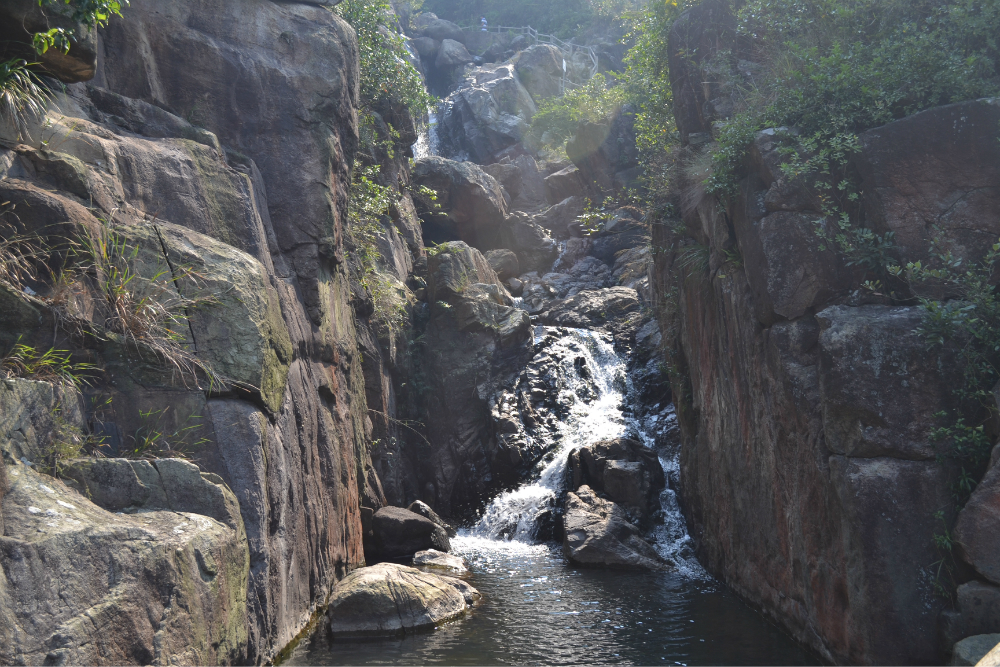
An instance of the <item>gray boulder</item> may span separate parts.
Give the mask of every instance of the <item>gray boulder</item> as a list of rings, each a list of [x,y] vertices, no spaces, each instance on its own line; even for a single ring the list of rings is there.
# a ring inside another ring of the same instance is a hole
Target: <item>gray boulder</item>
[[[413,565],[416,566],[440,568],[454,570],[460,572],[466,571],[465,562],[463,558],[432,549],[424,551],[418,552],[413,556]]]
[[[409,40],[410,44],[424,62],[433,62],[442,43],[429,37],[419,36]]]
[[[472,62],[473,59],[464,45],[460,42],[450,39],[443,39],[440,44],[435,61],[435,66],[439,69],[458,67]]]
[[[1000,662],[995,658],[991,658],[991,662],[984,661],[1000,643],[1000,634],[984,634],[971,636],[960,641],[954,646],[950,665],[963,666],[994,665]]]
[[[1000,551],[997,547],[997,535],[1000,535],[1000,466],[994,465],[985,475],[958,516],[954,530],[954,534],[962,557],[968,563],[983,577],[996,584],[1000,584]],[[996,630],[1000,631],[1000,614],[998,614]]]
[[[438,133],[441,140],[441,150],[448,155],[466,155],[474,161],[484,163],[497,153],[522,141],[529,128],[530,119],[538,111],[531,97],[519,81],[512,64],[480,66],[471,71],[467,77],[442,103],[442,108],[438,118]]]
[[[555,205],[571,197],[582,197],[585,192],[585,187],[579,170],[575,165],[571,165],[544,178],[544,184],[547,200],[551,205]]]
[[[585,485],[573,492],[568,492],[565,503],[563,552],[570,561],[576,564],[616,569],[665,570],[671,566],[656,551],[651,545],[641,538],[639,528],[630,522],[624,510],[613,502],[598,497],[591,488]]]
[[[414,568],[390,563],[381,563],[373,566],[357,569],[338,583],[332,594],[327,612],[327,619],[335,639],[358,637],[392,637],[432,628],[462,614],[469,608],[463,589],[472,588],[463,582],[461,587],[454,584],[457,580],[420,571]]]
[[[518,53],[514,59],[516,71],[519,79],[536,104],[561,93],[562,63],[563,56],[561,51],[552,44],[536,44]]]
[[[570,488],[575,490],[585,485],[632,512],[643,523],[648,522],[652,514],[659,506],[659,493],[665,486],[665,477],[659,460],[655,452],[643,446],[640,442],[625,438],[601,441],[571,452],[569,459]]]
[[[517,255],[513,251],[505,249],[490,250],[486,254],[486,258],[490,265],[497,274],[501,281],[506,281],[513,277],[515,277],[521,273]]]
[[[571,226],[578,221],[579,216],[584,212],[584,199],[580,196],[572,196],[546,209],[535,218],[536,222],[551,232],[556,239],[568,239],[571,235]]]
[[[412,18],[411,23],[415,32],[419,34],[433,39],[440,42],[446,39],[460,41],[463,39],[463,31],[457,24],[437,17],[436,14],[429,12],[424,12]]]
[[[499,182],[477,165],[467,162],[460,162],[436,156],[419,159],[414,166],[411,176],[415,184],[433,189],[437,192],[437,201],[432,201],[418,196],[415,203],[427,224],[440,227],[453,237],[457,237],[476,248],[491,248],[508,214],[508,205]]]
[[[417,552],[433,548],[445,552],[451,550],[447,532],[440,526],[429,519],[408,510],[396,507],[384,507],[375,512],[372,522],[373,535],[377,558],[386,559],[410,558]]]

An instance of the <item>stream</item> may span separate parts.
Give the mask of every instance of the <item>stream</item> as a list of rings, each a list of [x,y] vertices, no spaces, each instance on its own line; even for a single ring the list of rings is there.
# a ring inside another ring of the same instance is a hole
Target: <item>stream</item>
[[[560,338],[547,352],[560,360],[560,403],[570,408],[551,439],[549,455],[541,461],[528,482],[495,498],[475,525],[464,529],[452,541],[452,552],[465,558],[470,571],[463,576],[484,595],[467,615],[428,632],[391,640],[369,641],[334,641],[323,623],[297,646],[284,664],[299,665],[402,664],[608,664],[820,664],[816,659],[705,572],[695,559],[674,492],[678,474],[677,450],[668,446],[657,452],[670,482],[661,495],[660,517],[649,539],[663,556],[679,565],[673,572],[641,573],[571,567],[558,544],[536,542],[537,519],[552,506],[563,486],[568,453],[573,449],[603,439],[631,435],[652,446],[661,434],[677,427],[672,407],[639,421],[628,408],[631,389],[624,362],[603,335],[588,330],[535,327],[535,341],[556,330]]]

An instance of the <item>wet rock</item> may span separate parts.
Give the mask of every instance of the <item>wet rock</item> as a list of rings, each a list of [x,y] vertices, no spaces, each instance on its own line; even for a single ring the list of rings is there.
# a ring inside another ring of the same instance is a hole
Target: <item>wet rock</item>
[[[532,340],[530,321],[526,312],[513,308],[513,301],[481,253],[460,242],[450,243],[428,258],[429,317],[424,335],[420,362],[427,386],[424,398],[428,439],[437,445],[422,462],[426,482],[432,490],[426,498],[441,512],[451,516],[471,510],[508,479],[509,467],[501,459],[497,440],[490,428],[490,401],[504,387],[512,383],[531,356]]]
[[[607,498],[632,512],[643,525],[659,507],[659,493],[665,486],[665,477],[657,455],[637,441],[625,438],[618,439],[601,441],[572,452],[568,460],[568,471],[571,481],[570,488],[575,490],[585,485],[595,492],[604,494]]]
[[[1000,645],[1000,634],[986,634],[972,636],[959,641],[954,647],[950,665],[961,665],[970,666],[982,664],[980,661],[985,659],[987,655],[991,653],[996,646]]]
[[[332,594],[327,612],[327,619],[335,639],[357,637],[391,637],[431,628],[459,616],[467,610],[468,604],[462,592],[448,579],[410,567],[389,563],[382,563],[356,570],[338,583]]]
[[[606,289],[586,290],[564,300],[555,302],[544,311],[538,315],[539,322],[547,325],[602,329],[614,334],[616,338],[638,323],[640,306],[636,290],[624,287],[611,287]]]
[[[579,169],[575,165],[571,165],[544,178],[544,182],[547,200],[551,205],[555,205],[571,197],[582,197],[584,193],[584,183],[580,175]]]
[[[664,570],[669,568],[670,564],[663,560],[652,546],[640,537],[639,529],[629,521],[626,512],[614,503],[600,498],[585,484],[575,491],[567,493],[565,502],[563,551],[568,559],[575,564],[619,569]]]
[[[978,573],[993,583],[1000,583],[1000,551],[997,547],[997,535],[1000,535],[1000,466],[993,466],[986,474],[973,493],[965,506],[959,513],[954,530],[954,536],[959,548],[959,552],[964,560],[975,568]]]
[[[441,41],[435,61],[435,66],[440,69],[457,67],[472,62],[472,57],[464,45],[460,42],[446,38]]]
[[[8,468],[11,488],[2,500],[6,534],[0,544],[4,575],[0,596],[0,659],[5,665],[20,662],[40,664],[49,659],[76,664],[148,664],[152,663],[219,664],[246,661],[248,636],[246,622],[249,555],[241,522],[235,529],[204,515],[180,511],[147,511],[134,515],[115,514],[102,509],[53,478],[37,474],[25,465]]]
[[[501,281],[507,281],[511,278],[521,274],[517,256],[513,251],[504,249],[497,249],[486,252],[486,258],[493,270],[497,273],[498,277]]]
[[[528,130],[530,120],[537,110],[531,97],[517,78],[513,64],[479,66],[471,71],[463,82],[442,103],[442,110],[438,118],[438,132],[444,156],[466,154],[474,161],[485,163],[494,155],[522,141]]]
[[[458,534],[454,527],[444,521],[432,508],[422,501],[417,500],[410,504],[407,509],[411,512],[418,514],[430,520],[445,530],[449,537],[454,537]]]
[[[373,542],[376,550],[375,557],[383,559],[396,559],[412,557],[417,552],[433,548],[445,552],[450,551],[450,544],[446,530],[425,517],[403,508],[391,507],[383,507],[374,514],[372,522]]]
[[[421,551],[414,554],[413,561],[413,566],[419,566],[449,569],[463,572],[467,569],[463,558],[432,549],[431,550]]]

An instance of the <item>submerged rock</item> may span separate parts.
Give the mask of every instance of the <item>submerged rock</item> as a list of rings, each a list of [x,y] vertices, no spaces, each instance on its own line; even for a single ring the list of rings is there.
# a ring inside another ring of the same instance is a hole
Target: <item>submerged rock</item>
[[[575,564],[621,569],[654,570],[666,570],[671,565],[663,559],[650,544],[641,538],[639,528],[630,522],[624,510],[613,502],[598,497],[590,487],[583,485],[575,492],[569,492],[565,502],[563,551],[567,558]]]
[[[412,565],[416,566],[435,567],[455,570],[459,572],[463,572],[467,569],[463,558],[438,551],[434,549],[418,552],[414,556]]]
[[[335,638],[395,636],[430,628],[454,618],[468,609],[466,590],[473,599],[479,595],[471,586],[459,580],[423,572],[414,568],[390,563],[382,563],[377,565],[358,569],[339,582],[334,590],[327,613],[328,622]]]

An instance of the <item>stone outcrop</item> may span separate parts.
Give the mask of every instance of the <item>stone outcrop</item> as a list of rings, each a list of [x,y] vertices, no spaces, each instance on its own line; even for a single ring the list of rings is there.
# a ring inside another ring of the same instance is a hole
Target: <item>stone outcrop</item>
[[[670,566],[640,535],[639,528],[629,521],[629,517],[623,509],[613,502],[598,497],[591,488],[585,485],[566,495],[563,523],[563,552],[573,564],[618,569],[651,570],[668,570]]]
[[[383,563],[358,569],[339,582],[331,597],[327,613],[327,618],[334,638],[392,637],[433,628],[464,613],[470,607],[465,596],[478,597],[478,592],[460,580],[428,573],[409,567],[388,563]]]
[[[81,664],[162,664],[172,662],[199,664],[238,663],[248,659],[247,589],[250,560],[243,526],[233,494],[225,487],[199,477],[203,484],[218,489],[214,499],[195,509],[223,517],[222,521],[161,502],[146,501],[146,511],[134,514],[107,511],[55,479],[36,473],[26,465],[8,467],[10,489],[2,496],[4,532],[0,547],[4,576],[0,583],[0,660],[6,664],[41,664],[47,661]]]
[[[886,299],[857,290],[864,276],[821,246],[816,235],[817,205],[800,183],[786,181],[780,171],[779,136],[795,138],[792,131],[761,132],[752,148],[738,197],[728,209],[691,186],[680,203],[683,219],[653,226],[653,301],[662,304],[661,321],[682,439],[679,494],[700,559],[706,567],[830,661],[874,664],[946,661],[951,647],[939,641],[939,614],[945,603],[935,595],[931,565],[940,558],[932,543],[942,524],[934,515],[943,508],[945,522],[953,521],[950,468],[938,461],[941,444],[932,437],[938,411],[964,408],[950,389],[961,384],[955,349],[931,348],[915,330],[922,322],[920,307],[890,305]],[[980,257],[995,240],[995,129],[1000,107],[980,100],[924,112],[861,134],[861,150],[853,158],[865,194],[864,213],[878,233],[895,230],[900,239],[897,259],[903,263],[923,259],[930,221],[939,219],[966,257]],[[676,116],[688,158],[695,158],[726,107],[711,73],[711,55],[732,46],[724,3],[706,2],[677,21],[671,34],[672,67]],[[971,526],[989,526],[990,477],[955,533],[966,534],[965,554],[983,578],[990,579],[985,534]],[[680,237],[668,228],[683,223]],[[959,165],[955,150],[970,158]]]
[[[371,429],[344,245],[350,172],[357,139],[357,42],[349,25],[316,3],[222,2],[132,0],[123,19],[115,17],[95,42],[97,63],[92,83],[71,85],[54,100],[43,132],[36,126],[18,141],[10,127],[1,127],[0,186],[27,232],[124,243],[137,276],[162,278],[161,285],[143,287],[170,302],[197,302],[175,323],[184,349],[210,365],[225,381],[209,386],[205,377],[171,366],[139,337],[135,344],[110,329],[101,290],[105,276],[71,272],[66,294],[40,283],[37,297],[1,290],[0,339],[7,349],[18,338],[41,349],[64,348],[101,369],[90,392],[112,400],[80,425],[98,436],[107,455],[133,450],[141,433],[177,434],[202,469],[195,475],[186,467],[158,486],[144,476],[155,471],[162,481],[170,464],[74,463],[79,485],[107,502],[147,508],[127,517],[64,500],[80,509],[79,525],[54,542],[21,530],[5,509],[4,594],[21,595],[31,581],[8,564],[72,557],[80,578],[107,571],[121,549],[121,576],[131,578],[146,570],[156,576],[118,589],[81,594],[53,623],[63,623],[92,607],[91,622],[81,617],[61,648],[42,625],[0,643],[41,663],[49,651],[63,650],[68,662],[265,662],[299,632],[340,576],[364,562],[359,496],[385,503],[368,457]],[[171,503],[222,487],[233,489],[247,541],[236,538],[231,510],[209,516],[147,510],[159,488]],[[26,443],[44,428],[52,400],[43,395],[20,415],[4,412],[25,436],[4,458],[35,462]],[[414,210],[403,201],[394,212],[401,243],[422,247]],[[74,652],[94,635],[93,626],[109,649],[101,655]],[[122,602],[120,613],[101,601],[135,593],[143,603]],[[185,523],[207,526],[200,537],[174,532]],[[13,490],[2,498],[6,509],[19,499]],[[234,576],[231,565],[237,561],[250,569]],[[161,597],[160,590],[176,590],[175,599]],[[122,486],[100,492],[110,480]]]

